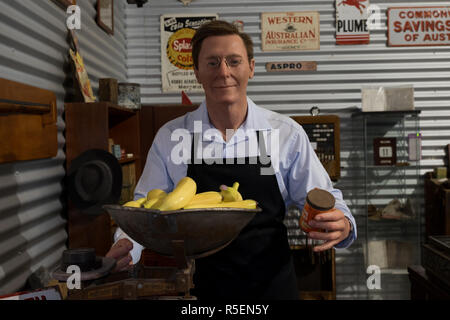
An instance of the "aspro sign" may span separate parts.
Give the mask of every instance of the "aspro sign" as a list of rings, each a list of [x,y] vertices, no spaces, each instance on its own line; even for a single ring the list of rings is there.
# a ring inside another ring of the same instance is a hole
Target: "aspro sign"
[[[388,15],[388,46],[429,46],[450,45],[450,7],[437,7],[407,7],[389,8],[387,13]]]

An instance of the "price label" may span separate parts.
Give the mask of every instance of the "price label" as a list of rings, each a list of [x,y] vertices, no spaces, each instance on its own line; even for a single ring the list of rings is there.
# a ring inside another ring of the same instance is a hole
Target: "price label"
[[[379,157],[382,158],[391,158],[393,153],[392,151],[392,147],[388,146],[386,147],[380,147],[379,150]]]

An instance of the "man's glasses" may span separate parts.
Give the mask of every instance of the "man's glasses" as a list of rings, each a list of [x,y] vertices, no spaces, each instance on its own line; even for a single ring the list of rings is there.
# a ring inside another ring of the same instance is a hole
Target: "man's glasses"
[[[240,57],[236,56],[231,56],[227,57],[223,57],[225,58],[219,57],[208,58],[206,65],[208,69],[218,69],[222,62],[222,60],[225,60],[226,65],[230,68],[235,68],[239,66],[243,61],[244,60]]]

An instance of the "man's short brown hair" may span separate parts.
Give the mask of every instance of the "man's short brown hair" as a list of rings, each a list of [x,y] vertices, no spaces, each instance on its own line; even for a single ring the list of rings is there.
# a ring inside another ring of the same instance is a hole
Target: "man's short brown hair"
[[[198,59],[199,55],[202,45],[203,40],[211,36],[215,36],[236,35],[240,36],[243,41],[246,48],[249,63],[253,58],[253,43],[249,35],[240,32],[237,27],[232,24],[222,20],[214,20],[201,25],[194,35],[192,42],[192,53],[194,65],[195,68],[198,69]]]

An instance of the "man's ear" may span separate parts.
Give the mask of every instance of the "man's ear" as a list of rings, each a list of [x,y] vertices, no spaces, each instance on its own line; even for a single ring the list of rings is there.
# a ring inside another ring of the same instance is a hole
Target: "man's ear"
[[[249,79],[252,79],[254,75],[255,69],[255,60],[253,59],[252,58],[249,65],[250,69]]]

